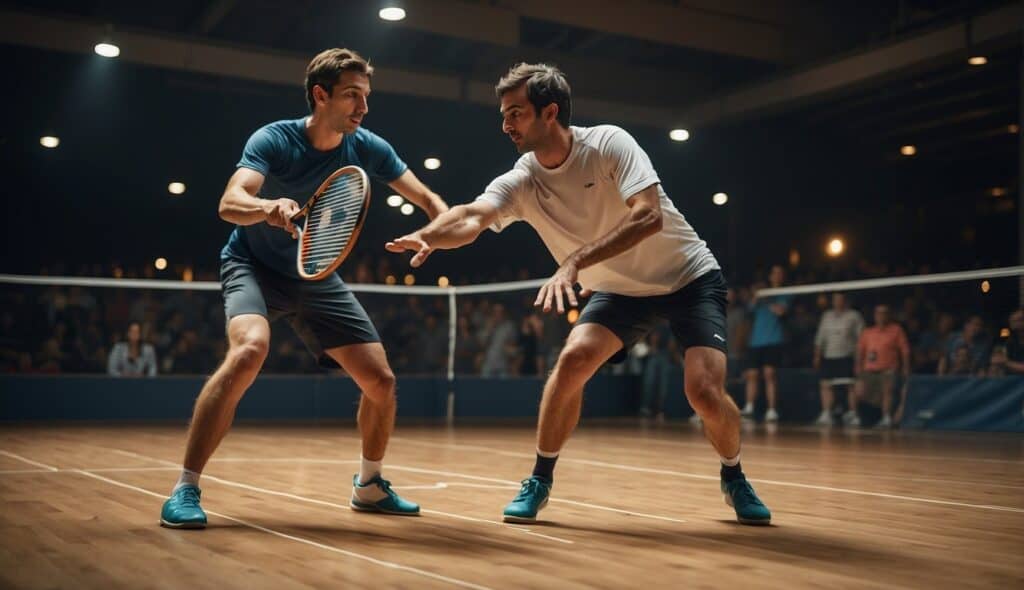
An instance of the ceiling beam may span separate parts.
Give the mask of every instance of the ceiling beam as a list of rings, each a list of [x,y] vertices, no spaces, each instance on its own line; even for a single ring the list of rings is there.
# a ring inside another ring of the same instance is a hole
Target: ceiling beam
[[[895,75],[939,63],[965,59],[969,49],[968,38],[975,45],[1004,42],[1020,42],[1021,23],[1024,19],[1024,4],[1015,2],[973,18],[969,23],[959,23],[892,42],[884,46],[840,58],[701,102],[683,110],[680,119],[692,127],[705,126],[762,114],[782,112],[824,97],[838,96],[874,85]]]
[[[237,3],[237,0],[216,0],[207,4],[202,11],[193,22],[189,28],[190,32],[195,34],[206,35],[213,31],[216,27],[231,11]]]
[[[213,43],[208,40],[117,28],[114,40],[121,49],[120,60],[143,65],[212,75],[225,76],[298,88],[299,82],[311,56],[270,51],[266,49]],[[109,34],[104,23],[37,15],[9,10],[0,10],[0,43],[66,52],[92,54],[94,45]],[[496,106],[492,82],[468,81],[458,76],[394,68],[375,61],[374,89],[378,92],[454,101],[466,100],[488,106]],[[673,117],[669,109],[591,98],[583,95],[574,97],[574,112],[582,118],[622,124],[636,124],[663,128]]]
[[[781,62],[787,57],[784,30],[777,25],[759,18],[764,11],[756,11],[757,18],[742,17],[729,12],[662,3],[614,0],[498,0],[487,3],[473,3],[456,0],[403,0],[408,16],[394,25],[466,39],[514,47],[520,43],[519,18],[526,17],[599,32],[768,62]],[[772,0],[772,4],[792,3],[796,0]]]

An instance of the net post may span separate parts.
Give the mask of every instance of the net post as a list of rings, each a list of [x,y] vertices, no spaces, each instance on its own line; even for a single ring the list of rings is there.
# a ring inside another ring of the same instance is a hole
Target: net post
[[[455,369],[455,356],[457,329],[457,316],[456,289],[449,286],[448,291],[449,317],[449,335],[448,344],[447,377],[448,389],[446,399],[446,423],[449,427],[454,425],[454,407],[455,395],[454,391]]]

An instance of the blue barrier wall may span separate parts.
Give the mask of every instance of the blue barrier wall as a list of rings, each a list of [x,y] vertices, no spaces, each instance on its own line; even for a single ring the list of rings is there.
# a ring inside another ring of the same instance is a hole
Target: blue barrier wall
[[[89,420],[187,420],[205,377],[113,378],[102,376],[40,376],[0,375],[0,421]],[[910,381],[904,428],[1024,432],[1024,377],[988,378],[913,376]],[[354,382],[346,377],[326,376],[260,376],[239,405],[236,418],[244,420],[327,420],[352,419],[355,415],[359,394]],[[543,383],[539,378],[492,379],[465,377],[454,382],[456,418],[533,418],[537,414]],[[617,417],[637,415],[640,399],[640,382],[638,377],[597,375],[587,386],[583,406],[583,417]],[[449,388],[447,381],[439,378],[398,378],[398,417],[430,419],[444,419]],[[819,411],[817,376],[812,371],[783,369],[779,373],[779,409],[785,422],[810,423]],[[667,418],[680,420],[693,414],[682,392],[682,374],[671,378],[664,408]],[[730,384],[729,392],[742,406],[743,384],[737,381]],[[866,406],[865,412],[878,412]]]
[[[903,427],[942,430],[971,430],[1024,432],[1024,377],[989,378],[914,376],[910,381]]]

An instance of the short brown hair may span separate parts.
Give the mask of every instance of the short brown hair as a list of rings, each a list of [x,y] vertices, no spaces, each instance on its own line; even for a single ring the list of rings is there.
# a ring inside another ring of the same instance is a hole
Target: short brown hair
[[[319,85],[330,95],[334,85],[344,71],[354,71],[362,73],[369,77],[373,75],[373,67],[363,57],[353,50],[342,48],[332,48],[321,52],[307,65],[305,84],[307,102],[311,112],[314,110],[313,87]]]
[[[557,121],[563,128],[568,128],[571,122],[571,89],[564,74],[557,67],[543,63],[535,64],[519,63],[510,68],[505,76],[501,78],[495,88],[496,95],[499,99],[506,93],[516,89],[525,84],[527,97],[536,110],[538,115],[542,109],[550,104],[556,104],[558,108]]]

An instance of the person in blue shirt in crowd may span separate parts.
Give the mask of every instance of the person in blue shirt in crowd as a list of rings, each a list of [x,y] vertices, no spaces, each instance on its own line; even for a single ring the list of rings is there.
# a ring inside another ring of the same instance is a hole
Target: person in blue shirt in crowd
[[[741,412],[744,419],[754,419],[754,406],[758,397],[759,375],[763,373],[767,406],[764,420],[770,423],[777,422],[779,418],[777,410],[777,380],[776,369],[783,364],[785,337],[783,318],[788,312],[791,298],[787,296],[758,297],[756,291],[750,307],[753,323],[747,352],[750,363],[746,375],[746,403]],[[773,288],[781,287],[785,279],[785,272],[782,266],[774,265],[769,272],[769,285]]]
[[[395,380],[377,331],[363,308],[336,273],[320,281],[304,281],[297,275],[295,229],[290,220],[301,208],[296,199],[308,199],[333,171],[347,165],[359,165],[372,178],[385,183],[433,218],[449,209],[442,199],[418,180],[387,141],[362,127],[373,69],[356,51],[335,48],[321,52],[307,66],[305,86],[310,116],[267,124],[251,135],[218,206],[222,219],[237,224],[221,254],[221,272],[229,345],[226,358],[204,386],[194,407],[180,479],[162,508],[161,525],[177,528],[204,528],[208,519],[200,506],[199,477],[205,465],[231,426],[236,406],[261,369],[269,349],[270,321],[284,316],[321,364],[341,366],[363,391],[357,416],[362,440],[360,471],[354,478],[350,505],[354,510],[405,515],[419,515],[419,506],[398,496],[381,476],[382,461],[393,426],[396,408]]]

